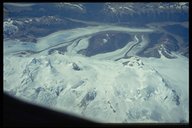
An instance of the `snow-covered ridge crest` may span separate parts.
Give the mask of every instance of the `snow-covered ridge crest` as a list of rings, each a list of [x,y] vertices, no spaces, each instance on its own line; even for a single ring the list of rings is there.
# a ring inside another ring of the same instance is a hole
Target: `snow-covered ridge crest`
[[[176,84],[179,80],[165,77],[165,72],[158,69],[159,67],[170,63],[168,59],[164,59],[159,65],[150,64],[148,59],[132,56],[134,57],[124,58],[117,61],[107,60],[101,60],[78,55],[74,56],[59,54],[56,52],[47,56],[40,56],[20,57],[7,55],[4,59],[4,91],[9,94],[18,97],[27,101],[57,110],[73,113],[86,118],[101,122],[142,122],[146,121],[155,122],[181,122],[183,121],[188,122],[188,109],[187,94],[183,94],[186,90],[180,90],[181,88]],[[175,61],[182,63],[185,68],[188,62],[180,57],[179,56]],[[183,82],[183,88],[187,88],[188,84]],[[170,71],[176,71],[175,67],[169,68]],[[184,72],[182,75],[186,76],[188,72]],[[184,82],[188,80],[188,78],[183,78]],[[153,62],[158,62],[158,60],[153,60]]]

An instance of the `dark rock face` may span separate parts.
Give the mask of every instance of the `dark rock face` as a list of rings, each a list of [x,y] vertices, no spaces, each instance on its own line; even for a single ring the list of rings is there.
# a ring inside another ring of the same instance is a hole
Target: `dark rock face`
[[[175,51],[179,50],[179,47],[178,42],[174,37],[170,35],[166,35],[164,38],[165,40],[160,41],[163,42],[165,48],[170,51]]]
[[[94,100],[97,94],[96,91],[91,91],[93,92],[88,92],[85,97],[85,98],[87,101],[91,101]]]
[[[188,28],[185,27],[178,24],[174,24],[176,25],[168,25],[164,27],[164,29],[171,33],[175,34],[181,37],[184,42],[184,43],[188,45],[189,41],[189,35]]]
[[[176,91],[174,90],[172,90],[172,92],[173,96],[172,101],[174,101],[176,105],[180,105],[180,98]]]
[[[143,50],[138,53],[137,54],[137,55],[142,56],[149,57],[153,57],[160,58],[160,55],[157,49],[154,49],[156,45],[160,42],[160,39],[163,35],[164,34],[160,32],[160,33],[155,32],[153,33],[148,34],[149,43]]]
[[[147,51],[144,51],[141,55],[141,53],[137,55],[144,57],[151,57],[160,58],[161,57],[157,49],[151,49]]]
[[[168,51],[165,52],[163,49],[161,52],[166,58],[173,59],[177,57],[174,56]]]
[[[102,32],[97,34],[91,38],[90,37],[89,43],[90,41],[88,48],[86,50],[85,55],[87,56],[91,56],[101,53],[111,52],[124,47],[128,42],[132,40],[130,35],[127,33],[111,31],[109,32]]]
[[[184,45],[186,44],[180,40],[183,38],[182,36],[178,37],[173,34],[169,33],[165,31],[160,31],[162,32],[156,32],[148,34],[148,36],[149,44],[143,49],[138,53],[137,54],[137,55],[147,57],[154,57],[158,58],[160,57],[159,50],[160,50],[162,54],[166,57],[171,59],[176,57],[172,56],[171,52],[178,52],[178,50],[181,54],[183,50],[184,52],[183,53],[187,58],[188,52],[188,45]],[[184,50],[182,49],[186,49]]]
[[[73,63],[73,69],[77,71],[81,70],[79,66],[75,63]]]
[[[80,104],[80,107],[85,107],[86,108],[89,103],[94,100],[97,95],[97,93],[94,89],[93,91],[88,92],[82,100]]]

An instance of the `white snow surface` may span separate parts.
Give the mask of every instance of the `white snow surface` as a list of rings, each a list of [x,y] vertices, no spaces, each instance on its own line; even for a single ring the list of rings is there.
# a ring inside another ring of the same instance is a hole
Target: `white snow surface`
[[[188,88],[189,85],[188,80],[188,62],[184,57],[179,57],[176,59],[163,59],[146,58],[132,57],[128,59],[122,59],[118,61],[106,60],[101,60],[80,56],[72,56],[55,53],[49,56],[33,56],[25,58],[7,55],[4,59],[4,91],[9,94],[18,98],[56,110],[75,114],[84,118],[85,118],[100,122],[118,123],[143,122],[180,122],[182,119],[188,122],[189,118],[188,113],[189,113]],[[73,70],[73,63],[79,66],[80,70]],[[122,63],[129,61],[127,65]],[[176,99],[178,94],[179,99]],[[174,89],[176,93],[173,92]]]
[[[124,48],[105,54],[101,54],[91,57],[87,57],[75,53],[80,49],[86,48],[88,45],[88,40],[91,35],[97,32],[111,30],[130,32],[151,32],[154,30],[148,29],[134,29],[115,26],[98,26],[96,27],[89,27],[57,32],[43,38],[39,39],[36,45],[28,42],[28,45],[21,45],[24,43],[17,40],[4,40],[4,64],[3,68],[4,74],[4,84],[3,88],[6,93],[30,103],[37,104],[58,111],[69,113],[98,122],[113,123],[130,123],[157,122],[166,123],[189,122],[189,63],[188,58],[172,53],[178,58],[170,59],[166,58],[161,53],[161,58],[147,58],[135,56],[131,50],[132,57],[120,59],[117,61],[113,61],[118,57],[123,57],[125,52],[130,49],[130,47],[139,41],[138,37],[135,35],[134,40],[128,43]],[[75,48],[74,44],[79,40],[74,41],[68,48],[68,51],[64,55],[57,52],[49,55],[40,53],[35,54],[25,57],[21,57],[10,54],[8,54],[17,51],[28,50],[37,51],[58,45],[63,42],[65,42],[61,45],[71,44],[70,40],[81,39]],[[148,43],[144,36],[140,35],[141,42],[141,46],[144,46]],[[86,37],[82,39],[78,37],[84,36]]]

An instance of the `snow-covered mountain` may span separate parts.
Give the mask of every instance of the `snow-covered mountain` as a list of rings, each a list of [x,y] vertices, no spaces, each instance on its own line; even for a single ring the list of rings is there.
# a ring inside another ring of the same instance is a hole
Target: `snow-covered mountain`
[[[24,6],[17,4],[5,4],[6,9],[9,16],[4,18],[3,30],[4,34],[3,50],[4,54],[4,84],[3,88],[5,93],[31,103],[43,106],[57,111],[71,113],[77,116],[98,122],[117,123],[156,122],[165,123],[178,123],[189,122],[189,70],[188,47],[189,42],[188,27],[188,21],[176,22],[171,21],[163,22],[151,22],[141,26],[137,26],[137,24],[115,22],[112,24],[108,22],[83,20],[83,16],[95,11],[100,8],[101,12],[95,13],[95,17],[102,12],[105,16],[142,15],[148,13],[152,13],[151,9],[158,7],[155,12],[160,14],[161,10],[167,10],[180,13],[187,13],[186,9],[188,5],[185,3],[173,3],[167,4],[163,3],[137,4],[130,3],[125,5],[121,3],[117,5],[110,3],[101,4],[81,3],[61,3],[52,5],[48,4],[33,4],[35,3]],[[50,8],[62,10],[74,10],[69,14],[76,13],[78,18],[68,17],[63,18],[58,15],[45,15]],[[39,10],[43,14],[36,14],[30,10]],[[14,16],[15,13],[22,12],[25,11],[21,16]],[[110,8],[114,8],[112,12],[108,12]],[[92,6],[97,9],[91,11]],[[31,14],[27,18],[25,14]],[[11,12],[10,7],[14,7]],[[136,10],[142,7],[140,11]]]
[[[174,58],[170,59],[164,56],[161,50],[158,51],[160,58],[150,58],[140,57],[136,55],[137,49],[141,48],[146,45],[147,41],[142,35],[135,35],[133,40],[122,48],[117,47],[118,49],[110,52],[98,53],[93,56],[88,56],[77,53],[80,49],[85,49],[90,46],[88,40],[91,37],[97,32],[109,30],[120,30],[129,33],[141,32],[146,33],[155,31],[151,29],[124,28],[116,26],[101,26],[99,27],[93,27],[83,28],[77,29],[66,31],[61,31],[40,39],[36,44],[22,42],[18,40],[4,40],[4,91],[13,96],[18,97],[32,103],[36,103],[49,108],[76,114],[79,116],[101,122],[183,122],[188,122],[188,86],[188,82],[189,78],[188,73],[188,58],[173,52]],[[136,48],[132,47],[139,42],[141,43]]]
[[[189,105],[188,96],[188,62],[186,58],[180,56],[176,59],[171,60],[164,57],[160,59],[150,58],[149,59],[137,57],[132,57],[116,61],[91,59],[80,56],[71,56],[55,53],[48,56],[41,56],[37,55],[32,57],[25,58],[12,56],[6,56],[4,59],[4,91],[11,95],[42,106],[57,110],[75,114],[79,116],[101,122],[116,122],[120,123],[137,122],[188,122],[189,119],[188,114]]]
[[[155,33],[147,33],[145,39],[149,40],[147,46],[146,44],[145,49],[139,51],[137,55],[141,56],[150,57],[161,57],[157,50],[163,50],[162,54],[170,58],[174,58],[175,57],[169,54],[173,51],[181,53],[187,57],[189,56],[188,51],[188,36],[188,2],[166,2],[160,3],[156,2],[144,3],[132,3],[129,2],[125,3],[56,3],[52,4],[48,3],[37,4],[33,3],[20,6],[23,4],[11,3],[4,3],[4,10],[6,14],[4,17],[4,38],[13,39],[18,39],[25,42],[32,42],[36,43],[37,39],[48,35],[54,32],[61,30],[66,30],[78,28],[83,28],[93,26],[93,27],[103,25],[115,25],[125,27],[134,27],[141,28],[145,27],[155,29]],[[114,39],[118,40],[123,39],[127,40],[126,36],[133,39],[133,36],[119,32],[119,34],[116,32],[102,32],[104,33],[99,33],[89,40],[92,42],[99,42],[99,39],[103,38],[106,42],[113,42],[114,45],[118,44],[118,41],[113,41]],[[79,53],[88,55],[88,56],[96,54],[89,51],[94,49],[90,46],[89,49],[79,51]],[[106,43],[100,47],[99,43],[95,43],[98,45],[96,51],[98,48],[102,49],[108,49],[108,43]],[[109,37],[103,37],[108,33],[109,33]],[[123,41],[122,45],[126,43]],[[111,45],[111,51],[113,48]],[[124,47],[120,45],[119,47]]]
[[[111,2],[105,3],[91,3],[73,2],[69,3],[63,2],[60,3],[33,3],[29,4],[9,3],[4,3],[4,7],[8,15],[12,17],[36,17],[54,15],[65,18],[65,17],[77,19],[90,21],[105,22],[131,22],[135,23],[136,22],[140,24],[145,23],[155,22],[176,21],[183,21],[188,20],[189,3],[187,2],[147,2],[149,3],[143,2],[139,2],[135,3],[131,2],[123,2],[109,3]]]

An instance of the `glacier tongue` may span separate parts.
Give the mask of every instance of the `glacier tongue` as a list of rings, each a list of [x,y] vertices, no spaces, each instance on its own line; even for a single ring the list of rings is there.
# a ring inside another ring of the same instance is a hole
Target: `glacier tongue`
[[[75,114],[79,116],[101,122],[180,122],[182,119],[188,122],[189,118],[188,113],[188,81],[188,68],[188,62],[181,57],[169,60],[155,59],[152,61],[148,58],[131,57],[126,59],[121,59],[117,61],[107,60],[102,60],[84,57],[79,55],[75,56],[63,55],[55,52],[54,54],[46,56],[40,56],[20,57],[8,55],[4,57],[4,91],[9,94],[13,95],[26,101],[41,105],[56,110]],[[184,71],[183,73],[178,70],[181,63]],[[180,72],[175,79],[174,78],[175,72]],[[169,66],[172,61],[178,62]],[[182,83],[178,81],[184,81]]]

